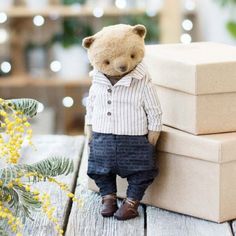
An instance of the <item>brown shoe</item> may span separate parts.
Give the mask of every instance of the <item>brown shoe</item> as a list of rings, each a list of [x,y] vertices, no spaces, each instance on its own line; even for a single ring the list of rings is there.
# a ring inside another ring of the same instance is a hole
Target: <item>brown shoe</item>
[[[120,207],[116,212],[114,215],[114,217],[118,220],[126,220],[134,218],[138,216],[139,215],[138,210],[137,211],[139,205],[139,201],[137,200],[132,200],[128,198],[126,199],[124,199]]]
[[[110,195],[106,195],[102,197],[102,206],[101,215],[104,217],[108,217],[113,216],[115,212],[116,212],[118,208],[117,203],[117,199],[116,194],[108,194]]]

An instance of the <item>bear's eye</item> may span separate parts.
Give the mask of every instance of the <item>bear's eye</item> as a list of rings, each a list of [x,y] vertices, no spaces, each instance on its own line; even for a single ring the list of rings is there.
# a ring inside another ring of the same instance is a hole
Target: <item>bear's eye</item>
[[[110,61],[109,60],[105,60],[104,63],[104,64],[109,65],[110,63]]]
[[[131,54],[130,56],[133,60],[135,58],[135,54]]]

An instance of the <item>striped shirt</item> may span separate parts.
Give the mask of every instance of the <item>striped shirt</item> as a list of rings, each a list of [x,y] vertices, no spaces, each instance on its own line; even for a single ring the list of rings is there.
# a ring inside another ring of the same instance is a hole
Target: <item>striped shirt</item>
[[[89,92],[88,102],[86,108],[86,124],[91,125],[94,132],[117,134],[118,135],[144,135],[148,133],[148,130],[155,131],[160,131],[162,124],[161,120],[162,112],[156,91],[154,85],[153,85],[146,69],[145,65],[142,62],[136,66],[135,69],[126,75],[113,85],[105,75],[94,69],[92,72],[93,80]]]

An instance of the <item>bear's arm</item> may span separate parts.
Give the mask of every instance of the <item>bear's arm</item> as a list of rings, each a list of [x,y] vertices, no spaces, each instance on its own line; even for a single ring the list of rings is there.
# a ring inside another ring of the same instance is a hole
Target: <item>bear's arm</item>
[[[92,125],[92,121],[93,113],[94,105],[95,95],[93,85],[92,85],[89,90],[89,95],[87,99],[86,109],[85,124],[88,125]]]
[[[152,80],[149,80],[146,85],[144,89],[144,109],[147,115],[148,126],[148,130],[151,131],[161,131],[162,123],[162,112],[160,104],[156,90],[154,86],[151,81]]]

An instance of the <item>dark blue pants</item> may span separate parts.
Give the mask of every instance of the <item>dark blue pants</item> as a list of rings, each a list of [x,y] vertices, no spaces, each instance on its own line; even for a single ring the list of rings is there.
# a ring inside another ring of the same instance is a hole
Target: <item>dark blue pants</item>
[[[148,186],[152,183],[158,172],[155,159],[155,147],[148,142],[147,135],[136,136],[105,134],[93,132],[93,137],[90,146],[90,153],[88,163],[88,176],[93,179],[99,188],[102,196],[117,192],[116,181],[116,174],[123,178],[127,178],[128,184],[127,197],[137,200],[141,200]]]

